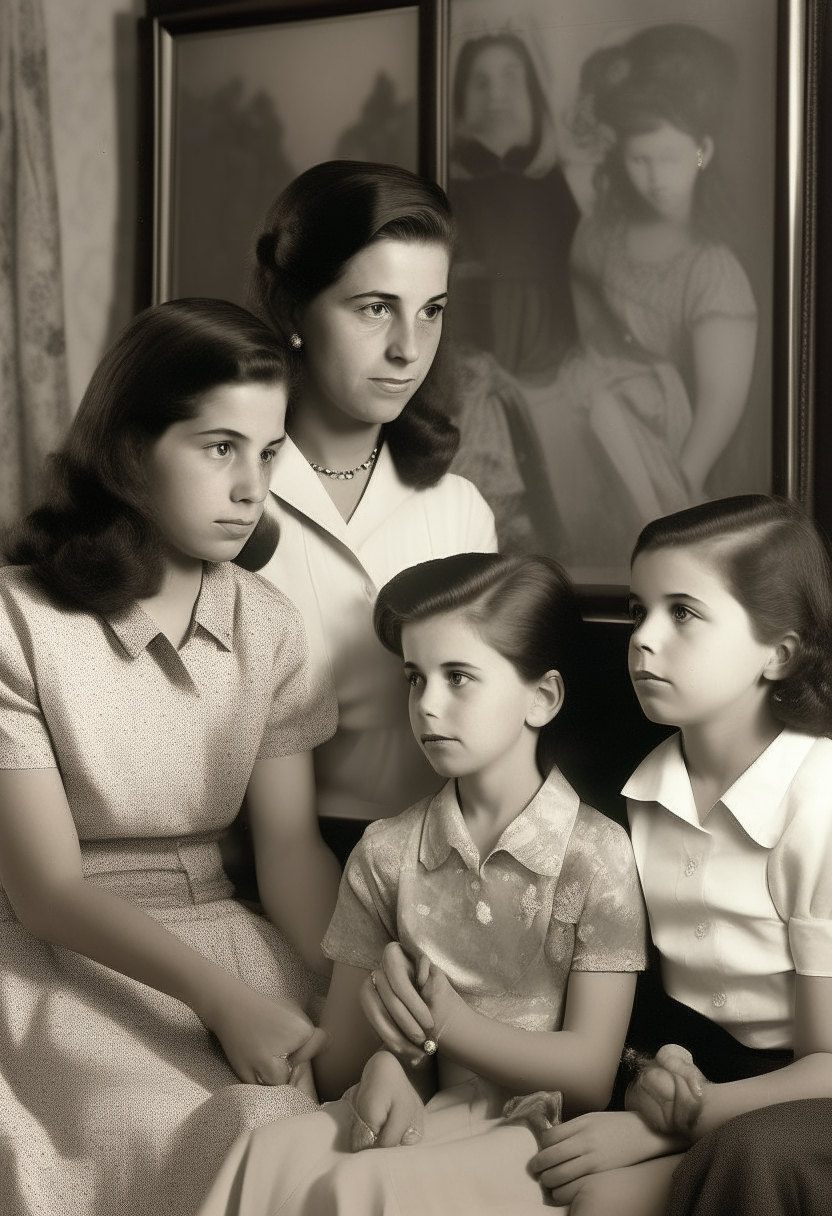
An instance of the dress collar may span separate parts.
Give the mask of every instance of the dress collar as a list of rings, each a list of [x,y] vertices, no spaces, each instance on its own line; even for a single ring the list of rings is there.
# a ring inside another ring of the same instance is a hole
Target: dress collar
[[[782,834],[788,813],[785,794],[816,739],[784,728],[765,750],[737,779],[720,800],[750,838],[763,847],[772,848]],[[633,801],[657,803],[693,827],[701,828],[681,747],[681,733],[676,733],[667,739],[640,764],[621,792]]]
[[[292,440],[287,437],[273,462],[271,493],[278,501],[300,513],[354,552],[367,538],[403,502],[418,491],[405,484],[398,475],[387,445],[383,443],[363,495],[349,521],[344,521],[317,475]]]
[[[528,869],[543,876],[556,876],[560,871],[581,800],[558,769],[554,768],[536,795],[518,816],[504,830],[490,856],[500,851],[507,852]],[[433,870],[443,863],[454,848],[469,868],[480,869],[479,855],[464,820],[457,800],[455,781],[451,780],[432,798],[427,814],[418,856],[427,869]]]
[[[202,582],[195,605],[191,623],[183,645],[187,644],[198,625],[213,637],[224,650],[232,648],[236,586],[233,572],[228,562],[216,563],[204,562]],[[104,617],[129,657],[136,658],[161,631],[158,625],[136,602],[121,612]]]

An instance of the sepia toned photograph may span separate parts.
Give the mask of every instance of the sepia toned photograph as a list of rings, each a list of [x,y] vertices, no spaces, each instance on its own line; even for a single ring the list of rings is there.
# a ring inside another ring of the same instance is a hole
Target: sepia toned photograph
[[[526,0],[450,0],[448,188],[460,233],[449,315],[462,357],[461,422],[464,438],[459,468],[481,488],[497,514],[502,542],[509,547],[543,549],[565,560],[582,584],[623,584],[632,543],[648,520],[711,498],[772,489],[772,340],[775,245],[784,235],[775,225],[778,10],[777,0],[560,0],[555,5]]]

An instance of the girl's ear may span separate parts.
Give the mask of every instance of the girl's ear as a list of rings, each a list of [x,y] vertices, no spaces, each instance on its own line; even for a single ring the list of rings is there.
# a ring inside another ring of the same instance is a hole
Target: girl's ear
[[[534,728],[541,728],[553,719],[560,711],[563,705],[565,696],[564,682],[558,670],[553,669],[546,672],[537,685],[535,689],[534,699],[525,720],[527,725]]]
[[[762,674],[764,678],[770,681],[778,681],[789,675],[799,649],[800,641],[798,634],[794,632],[789,632],[778,642],[764,668]]]
[[[711,136],[704,136],[699,145],[698,150],[699,155],[698,162],[700,169],[705,169],[713,158],[715,147],[714,142]]]

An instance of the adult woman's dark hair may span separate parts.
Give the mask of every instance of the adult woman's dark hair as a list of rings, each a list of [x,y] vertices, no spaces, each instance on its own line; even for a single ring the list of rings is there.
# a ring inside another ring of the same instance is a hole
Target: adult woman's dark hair
[[[158,591],[163,569],[161,542],[147,495],[143,456],[150,445],[172,424],[194,416],[205,393],[225,384],[290,382],[290,362],[278,338],[268,326],[241,307],[225,301],[195,298],[172,301],[143,311],[125,328],[98,365],[61,449],[49,459],[45,502],[13,527],[5,552],[10,563],[30,565],[58,605],[110,614]],[[263,516],[245,548],[263,548],[263,530],[274,527]]]
[[[736,57],[728,44],[703,29],[689,24],[666,24],[646,28],[623,43],[597,51],[586,60],[581,71],[575,124],[578,135],[598,134],[598,128],[608,128],[617,138],[596,172],[601,204],[637,217],[646,206],[632,186],[623,163],[622,144],[630,137],[647,133],[666,123],[701,143],[707,137],[714,138],[714,151],[697,184],[694,224],[702,235],[719,238],[725,235],[728,204],[721,170],[719,133],[736,77]]]
[[[496,554],[462,553],[421,563],[398,574],[381,589],[375,606],[374,625],[380,641],[389,651],[402,656],[401,632],[407,624],[447,613],[462,613],[479,634],[513,665],[523,680],[535,681],[552,668],[560,673],[566,690],[565,708],[558,717],[541,729],[537,752],[538,767],[545,776],[555,760],[555,739],[573,711],[582,667],[583,623],[571,579],[556,560],[542,555],[502,556]]]
[[[832,735],[832,566],[826,544],[808,515],[796,504],[780,498],[761,495],[746,495],[711,501],[653,521],[642,530],[633,552],[633,562],[640,553],[667,548],[701,548],[723,577],[730,592],[748,613],[758,640],[766,644],[793,630],[799,637],[799,645],[791,671],[784,679],[772,684],[770,705],[773,716],[785,725],[809,734]]]
[[[287,343],[306,305],[340,278],[350,258],[381,239],[440,244],[452,251],[454,234],[448,198],[439,186],[396,166],[341,160],[315,165],[292,181],[271,206],[256,245],[256,264],[250,286],[249,304]],[[459,433],[445,412],[451,385],[451,370],[443,340],[425,380],[397,418],[384,426],[383,434],[401,479],[407,484],[418,487],[434,485],[448,469],[459,445]],[[300,368],[304,355],[294,355]]]

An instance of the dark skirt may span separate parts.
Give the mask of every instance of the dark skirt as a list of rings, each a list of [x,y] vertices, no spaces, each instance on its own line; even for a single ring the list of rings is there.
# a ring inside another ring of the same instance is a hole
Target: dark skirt
[[[739,1116],[708,1134],[688,1150],[674,1174],[666,1216],[830,1216],[832,1212],[832,1099],[808,1099],[764,1107]],[[759,1050],[746,1047],[708,1019],[666,995],[654,970],[641,976],[628,1041],[638,1051],[653,1056],[662,1044],[677,1043],[688,1048],[698,1066],[710,1081],[723,1083],[766,1074],[790,1063],[794,1053],[783,1050]]]
[[[665,1216],[828,1216],[832,1211],[832,1099],[807,1099],[765,1107],[739,1116],[706,1135],[687,1152],[675,1172]]]

